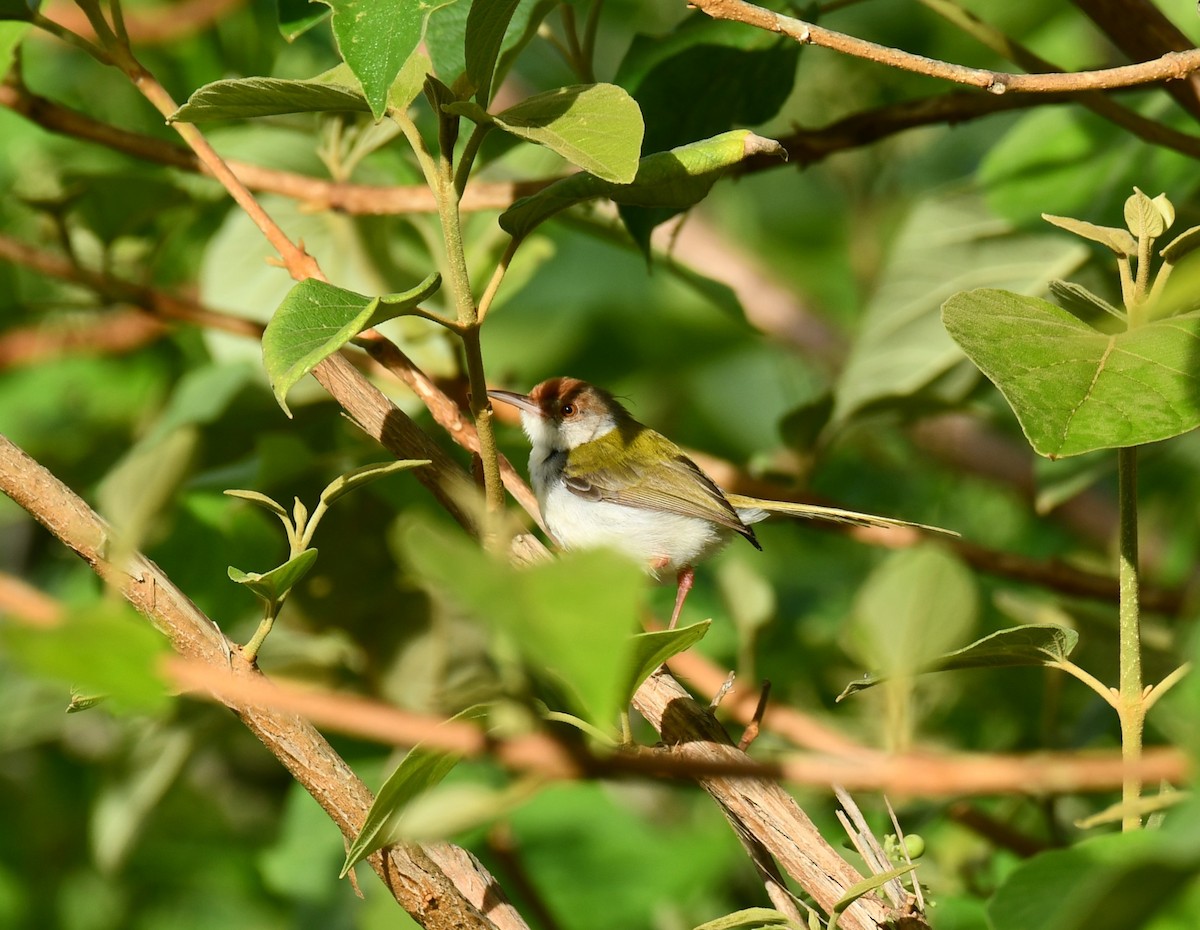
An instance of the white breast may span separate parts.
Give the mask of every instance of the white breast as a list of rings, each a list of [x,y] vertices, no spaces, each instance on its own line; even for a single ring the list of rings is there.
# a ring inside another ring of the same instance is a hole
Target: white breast
[[[561,475],[566,453],[540,454],[535,450],[530,461],[531,479],[546,526],[559,544],[566,549],[611,548],[624,553],[662,576],[673,574],[683,567],[694,564],[724,545],[730,538],[730,531],[706,520],[662,511],[654,511],[603,501],[586,500],[567,489]]]

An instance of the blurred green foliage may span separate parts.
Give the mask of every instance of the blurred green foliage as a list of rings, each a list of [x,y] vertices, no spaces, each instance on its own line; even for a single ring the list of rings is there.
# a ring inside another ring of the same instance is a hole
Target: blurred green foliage
[[[716,250],[647,257],[604,211],[584,208],[540,226],[522,247],[482,333],[490,382],[522,390],[555,373],[584,377],[625,398],[636,416],[681,443],[840,506],[955,528],[972,542],[1021,557],[1111,573],[1113,472],[1035,467],[1014,416],[939,328],[936,309],[953,291],[983,285],[1041,291],[1049,277],[1070,274],[1110,301],[1120,300],[1107,253],[1084,251],[1040,221],[1042,211],[1116,225],[1130,187],[1169,192],[1185,229],[1200,219],[1193,160],[1135,137],[1078,106],[1056,104],[910,130],[802,167],[779,164],[718,184],[687,220]],[[335,874],[346,850],[336,829],[227,711],[154,693],[67,716],[73,663],[53,660],[56,649],[116,669],[145,657],[141,640],[104,647],[19,627],[5,618],[0,684],[0,926],[86,930],[232,927],[373,928],[404,926],[404,917],[372,878],[361,901]],[[132,512],[139,546],[230,636],[245,642],[260,616],[255,596],[227,579],[229,564],[265,569],[288,558],[273,516],[221,493],[232,486],[310,502],[336,477],[381,455],[309,378],[289,393],[292,421],[274,403],[254,340],[186,325],[119,352],[93,348],[126,304],[18,263],[0,262],[0,347],[35,334],[47,351],[0,355],[0,430],[114,520]],[[888,639],[940,624],[913,654],[951,650],[1004,627],[1050,618],[1081,633],[1073,659],[1106,682],[1115,682],[1116,607],[967,567],[943,554],[899,557],[822,526],[778,522],[761,527],[762,554],[736,544],[699,572],[683,622],[716,619],[699,648],[749,688],[771,679],[773,702],[797,706],[872,746],[892,740],[884,688],[833,704]],[[486,699],[527,714],[556,689],[518,675],[492,634],[413,571],[411,520],[449,521],[415,481],[398,477],[348,495],[322,521],[319,559],[293,593],[260,657],[264,669],[444,716]],[[265,322],[292,285],[259,232],[212,181],[51,131],[0,108],[0,236],[126,280],[195,296],[214,309]],[[765,901],[760,881],[708,796],[685,786],[633,782],[552,786],[492,824],[455,836],[483,859],[534,925],[533,892],[565,928],[684,928]],[[811,48],[799,55],[736,26],[708,29],[679,3],[609,0],[598,21],[593,72],[655,105],[647,152],[737,125],[774,138],[943,90],[928,79]],[[1047,907],[1023,925],[1005,907],[1040,900],[1057,868],[1123,882],[1122,927],[1191,928],[1200,918],[1194,804],[1167,815],[1168,830],[1131,843],[1073,825],[1116,797],[1011,795],[964,802],[1046,853],[1023,862],[998,830],[971,830],[946,801],[894,799],[903,825],[926,838],[920,870],[935,928],[1076,927]],[[981,752],[1116,747],[1118,727],[1098,696],[1057,672],[1017,667],[917,678],[905,700],[914,743]],[[340,60],[328,21],[283,41],[273,4],[245,3],[168,41],[136,46],[140,58],[180,102],[206,83],[232,77],[313,78]],[[435,271],[436,217],[338,214],[267,194],[262,203],[339,288],[392,294]],[[383,185],[416,184],[420,176],[399,143],[374,148],[364,117],[299,114],[203,127],[223,155],[271,168]],[[1194,432],[1144,450],[1141,477],[1146,584],[1192,591],[1200,555],[1200,439]],[[20,40],[20,74],[29,91],[112,126],[176,146],[173,133],[118,72],[39,32],[0,22],[0,51]],[[0,567],[58,599],[72,617],[108,617],[96,578],[7,499],[0,499]],[[825,26],[940,59],[1005,70],[1008,66],[922,7],[860,2],[828,12]],[[992,23],[1065,67],[1092,67],[1109,54],[1097,31],[1073,5],[970,3]],[[508,103],[580,80],[550,40],[534,38],[515,59],[500,92]],[[461,355],[448,334],[418,319],[382,326],[427,373],[461,393]],[[1145,620],[1146,680],[1155,682],[1193,652],[1194,600]],[[558,176],[567,166],[551,152],[493,137],[483,145],[480,181]],[[722,101],[720,125],[695,113],[721,79],[702,50],[708,42],[773,86],[755,100]],[[1195,754],[1200,694],[1188,680],[1150,716],[1149,742],[1175,741]],[[436,65],[460,69],[466,0],[433,17],[426,40]],[[478,292],[504,243],[492,211],[468,218],[466,246]],[[335,745],[374,788],[395,765],[385,749],[342,738]],[[1158,90],[1141,88],[1119,98],[1146,116],[1181,129],[1194,122]],[[827,794],[803,791],[801,799],[828,838],[840,835]],[[402,388],[380,383],[468,468],[470,464]],[[482,764],[457,768],[446,781],[503,784],[504,776]],[[1191,3],[1161,1],[1194,42],[1199,29]],[[503,451],[523,463],[528,448],[517,428],[501,428]],[[903,630],[888,628],[879,590],[905,610]],[[891,831],[875,796],[859,799],[880,834]],[[674,591],[649,591],[653,613],[666,616]],[[672,69],[646,59],[679,43]],[[565,42],[560,11],[546,19],[557,43]],[[987,433],[944,433],[963,420]]]

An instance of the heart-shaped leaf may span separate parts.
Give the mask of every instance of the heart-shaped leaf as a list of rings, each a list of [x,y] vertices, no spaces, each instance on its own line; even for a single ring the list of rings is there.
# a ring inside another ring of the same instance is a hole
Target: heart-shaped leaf
[[[1068,657],[1078,642],[1078,633],[1072,629],[1050,624],[1031,624],[1001,630],[984,637],[958,650],[948,653],[929,664],[922,672],[947,671],[986,667],[1013,667],[1039,665],[1057,665]],[[887,679],[884,675],[870,675],[848,685],[836,700],[840,701],[852,694],[871,688]]]
[[[1200,311],[1171,317],[1115,334],[1103,334],[1047,301],[999,290],[982,289],[956,294],[943,305],[943,322],[952,337],[1006,398],[1035,451],[1049,457],[1076,455],[1097,449],[1133,446],[1173,437],[1200,425]]]
[[[403,293],[372,298],[313,279],[307,279],[295,285],[282,302],[264,331],[262,342],[264,363],[276,397],[283,410],[291,417],[286,401],[287,391],[317,365],[364,330],[405,313],[436,292],[441,282],[440,274],[434,273],[417,286]]]
[[[578,174],[558,181],[532,196],[520,199],[499,217],[500,225],[516,239],[522,238],[543,221],[570,206],[596,198],[607,197],[617,202],[644,206],[690,207],[705,197],[712,186],[728,168],[750,156],[758,154],[783,154],[780,144],[745,130],[735,130],[708,139],[642,158],[633,181],[627,184],[609,182],[590,174]]]
[[[452,114],[465,116],[477,123],[490,123],[518,137],[547,147],[572,163],[604,181],[623,184],[631,183],[637,174],[644,126],[639,106],[623,88],[609,84],[591,84],[565,87],[533,96],[496,115],[487,114],[477,103],[465,102],[449,104],[443,108]]]
[[[287,594],[289,590],[305,576],[315,562],[318,553],[316,549],[307,549],[276,568],[264,573],[246,573],[232,566],[228,566],[228,575],[231,580],[247,587],[267,603],[278,603]]]

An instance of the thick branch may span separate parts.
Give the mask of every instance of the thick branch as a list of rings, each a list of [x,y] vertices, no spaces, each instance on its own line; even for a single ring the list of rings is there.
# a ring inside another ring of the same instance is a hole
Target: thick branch
[[[122,567],[109,562],[104,554],[110,529],[76,494],[4,437],[0,435],[0,489],[85,560],[101,578],[118,590],[162,632],[182,656],[202,663],[235,680],[254,680],[260,677],[238,651],[153,562],[136,553]],[[467,857],[448,850],[409,845],[371,856],[370,863],[399,902],[427,928],[520,929],[525,925],[507,905],[492,906],[503,898],[490,876],[476,865],[473,875],[451,878],[443,868],[448,863],[466,864]],[[349,841],[356,835],[374,798],[316,729],[295,714],[229,701],[229,706],[318,802]],[[463,889],[472,885],[474,900]]]

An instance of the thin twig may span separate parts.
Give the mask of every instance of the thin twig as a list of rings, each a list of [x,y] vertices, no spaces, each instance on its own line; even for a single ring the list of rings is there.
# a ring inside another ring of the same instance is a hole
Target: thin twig
[[[1020,74],[973,68],[928,58],[861,39],[775,12],[742,0],[691,0],[691,5],[715,19],[735,21],[789,37],[801,44],[811,44],[894,68],[982,89],[994,94],[1015,93],[1047,93],[1120,88],[1180,79],[1200,69],[1200,49],[1166,54],[1152,61],[1106,69],[1070,73]]]
[[[770,680],[764,680],[757,705],[750,723],[746,727],[738,743],[738,747],[741,751],[745,752],[757,737],[759,733],[765,711],[767,707],[771,688]]]

